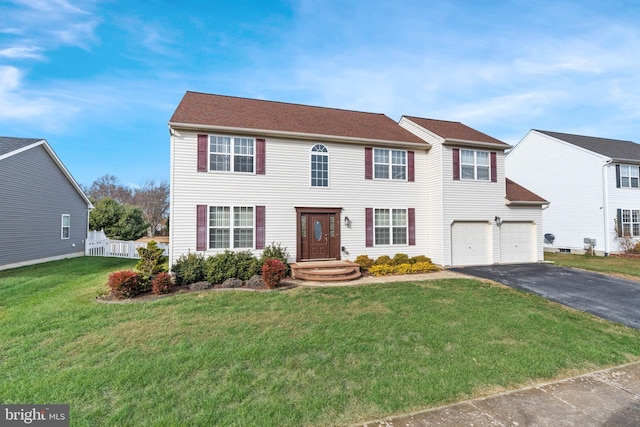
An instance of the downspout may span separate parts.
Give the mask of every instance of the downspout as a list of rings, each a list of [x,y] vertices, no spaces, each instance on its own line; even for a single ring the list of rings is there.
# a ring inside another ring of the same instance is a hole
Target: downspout
[[[603,193],[603,216],[604,238],[604,256],[609,256],[610,250],[610,246],[608,229],[609,219],[608,196],[608,177],[607,175],[608,167],[614,159],[608,159],[602,166]]]

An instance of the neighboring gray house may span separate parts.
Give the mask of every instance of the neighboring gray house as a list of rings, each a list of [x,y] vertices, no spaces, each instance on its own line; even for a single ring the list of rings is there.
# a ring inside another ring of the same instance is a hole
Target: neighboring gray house
[[[83,256],[88,230],[88,216],[92,205],[80,187],[46,141],[42,139],[0,137],[0,270],[76,256]]]

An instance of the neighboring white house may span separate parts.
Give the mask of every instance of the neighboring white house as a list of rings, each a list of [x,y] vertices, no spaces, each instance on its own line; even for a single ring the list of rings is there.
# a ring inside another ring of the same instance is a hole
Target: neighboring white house
[[[383,114],[378,114],[191,92],[187,92],[170,120],[171,152],[170,263],[189,251],[212,255],[226,249],[253,251],[257,256],[266,245],[275,242],[287,247],[293,261],[336,259],[354,259],[363,253],[373,257],[402,253],[428,256],[441,265],[487,264],[501,262],[542,260],[540,220],[543,200],[515,184],[511,185],[511,199],[504,175],[503,150],[509,146],[458,123],[453,127],[467,131],[471,140],[442,137],[419,126],[417,118],[403,118],[402,126]],[[452,152],[460,153],[459,180],[453,180]],[[473,165],[467,162],[469,153],[475,156]]]
[[[621,248],[617,238],[623,234],[635,237],[640,236],[640,145],[633,142],[537,130],[531,130],[509,153],[506,160],[508,174],[526,187],[550,200],[550,207],[544,211],[544,234],[550,239],[545,239],[545,250],[582,253],[594,239],[596,253],[605,254],[620,252]]]

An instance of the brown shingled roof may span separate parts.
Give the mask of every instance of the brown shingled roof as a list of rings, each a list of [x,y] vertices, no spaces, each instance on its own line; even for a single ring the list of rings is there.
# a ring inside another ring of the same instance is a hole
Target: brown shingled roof
[[[401,127],[393,120],[383,114],[370,113],[261,100],[192,92],[186,92],[171,119],[170,124],[185,124],[287,132],[387,141],[421,143],[428,145],[425,141]]]
[[[510,179],[506,178],[506,197],[508,201],[515,202],[526,202],[533,203],[548,204],[549,202],[541,197],[521,186]]]
[[[499,140],[458,122],[431,119],[408,116],[404,116],[408,119],[422,127],[436,134],[445,139],[454,139],[478,142],[490,143],[502,146],[506,149],[510,147],[509,145]]]

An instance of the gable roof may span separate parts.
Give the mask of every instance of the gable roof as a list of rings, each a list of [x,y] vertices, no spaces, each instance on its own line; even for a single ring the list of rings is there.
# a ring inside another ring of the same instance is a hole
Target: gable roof
[[[251,131],[299,137],[306,135],[310,137],[317,136],[325,136],[345,140],[353,139],[394,142],[419,143],[428,148],[430,144],[398,125],[395,121],[383,114],[361,112],[355,111],[236,97],[201,93],[187,91],[170,120],[169,125],[175,127],[202,127],[232,132]]]
[[[640,161],[640,145],[631,141],[602,138],[547,131],[534,130],[538,132],[569,143],[596,153],[618,160],[625,160]]]
[[[502,149],[506,149],[512,146],[490,136],[465,125],[460,122],[447,121],[416,117],[412,116],[403,116],[413,122],[437,135],[446,140],[473,142],[477,142],[489,144],[493,144]]]
[[[525,188],[511,180],[505,177],[506,189],[506,199],[510,201],[512,205],[513,204],[534,204],[536,205],[549,204],[549,202],[543,198]]]
[[[58,157],[45,139],[22,138],[8,137],[0,137],[0,160],[8,158],[35,147],[40,146],[46,151],[54,162],[59,168],[86,204],[89,209],[94,207],[79,185]]]
[[[43,139],[26,138],[4,137],[0,137],[0,156],[3,156],[11,152],[24,148],[28,146],[37,143]]]

